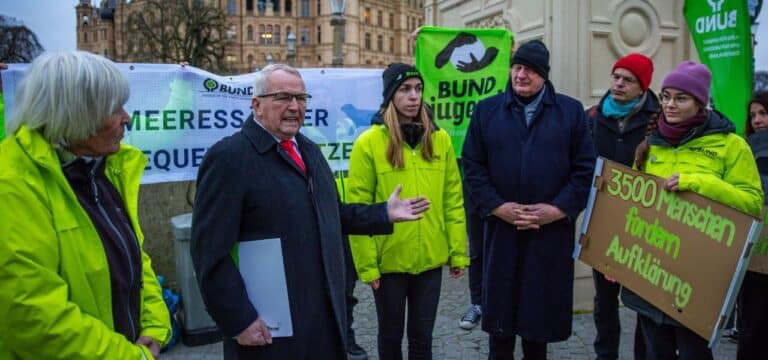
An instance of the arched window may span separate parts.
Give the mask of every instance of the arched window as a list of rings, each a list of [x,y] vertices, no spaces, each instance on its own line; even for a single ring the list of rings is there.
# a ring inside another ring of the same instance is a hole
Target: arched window
[[[259,44],[263,44],[262,45],[266,43],[266,39],[265,26],[263,25],[259,25]]]
[[[267,28],[267,40],[266,38],[267,44],[272,44],[273,42],[273,27],[272,25],[268,25]]]
[[[248,41],[252,41],[253,39],[253,27],[250,25],[248,25],[247,28],[247,39]]]

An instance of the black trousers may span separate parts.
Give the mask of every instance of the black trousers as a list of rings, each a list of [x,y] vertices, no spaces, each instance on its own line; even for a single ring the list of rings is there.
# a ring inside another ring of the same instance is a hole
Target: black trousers
[[[378,351],[380,360],[402,359],[401,347],[402,339],[405,328],[406,308],[407,303],[407,324],[408,360],[427,359],[432,359],[432,336],[438,304],[441,286],[442,268],[436,268],[416,275],[399,273],[382,274],[379,289],[374,291],[374,297],[377,311],[378,325]]]
[[[712,350],[708,348],[708,341],[686,328],[672,325],[658,324],[651,319],[643,315],[639,315],[641,325],[646,347],[647,359],[660,360],[713,360]]]
[[[470,263],[468,270],[470,297],[471,303],[477,305],[481,304],[482,302],[483,256],[484,226],[484,222],[481,215],[466,210],[466,216],[469,245]]]
[[[345,294],[346,306],[347,310],[346,315],[347,323],[346,338],[348,346],[355,342],[355,334],[352,328],[353,318],[353,310],[358,301],[354,296],[354,289],[358,278],[351,253],[348,236],[344,235],[343,239],[345,260],[346,275]]]
[[[516,337],[514,336],[501,338],[499,337],[489,336],[489,360],[514,360],[515,343]],[[547,353],[547,343],[543,342],[534,342],[523,339],[521,340],[524,360],[545,360]]]
[[[764,359],[768,356],[768,350],[764,347],[768,342],[768,275],[748,271],[744,278],[738,300],[738,306],[739,316],[737,322],[738,332],[737,360]]]
[[[598,271],[593,269],[593,278],[596,292],[594,299],[594,309],[593,316],[597,334],[593,345],[598,360],[613,360],[618,359],[619,351],[621,327],[619,317],[619,294],[621,287],[618,283],[609,281]],[[639,316],[635,326],[634,347],[634,354],[635,360],[642,360],[646,359],[644,341],[640,325]]]

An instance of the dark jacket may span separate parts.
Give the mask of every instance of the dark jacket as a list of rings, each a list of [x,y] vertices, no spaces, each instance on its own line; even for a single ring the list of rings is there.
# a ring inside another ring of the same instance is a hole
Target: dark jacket
[[[752,134],[746,139],[752,151],[756,161],[761,178],[761,184],[765,197],[765,204],[768,205],[768,131],[759,131]]]
[[[546,81],[544,95],[533,117],[530,128],[525,125],[524,108],[509,84],[506,92],[481,101],[472,116],[462,154],[469,198],[485,218],[483,298],[483,329],[493,336],[504,337],[519,335],[529,341],[548,342],[566,340],[571,333],[572,318],[574,221],[586,205],[595,159],[594,150],[582,103],[572,98],[556,93],[552,85]],[[491,211],[506,202],[525,204],[548,203],[561,209],[568,217],[534,230],[518,231],[515,226],[491,215]]]
[[[300,133],[295,137],[307,170],[306,176],[266,130],[249,118],[240,131],[216,143],[207,153],[198,173],[198,190],[193,213],[191,252],[202,295],[209,313],[225,336],[224,353],[226,359],[294,359],[343,357],[346,330],[345,307],[345,268],[342,233],[374,234],[392,232],[392,225],[387,221],[386,204],[367,206],[341,204],[331,170],[316,144]],[[294,336],[285,338],[275,338],[272,345],[255,347],[238,346],[233,338],[258,318],[258,312],[249,301],[242,280],[230,254],[237,241],[271,238],[279,237],[281,241]]]
[[[658,116],[660,109],[658,98],[652,91],[645,91],[645,99],[639,108],[630,113],[625,123],[624,128],[620,130],[618,119],[605,117],[602,112],[603,103],[610,94],[610,89],[603,97],[599,103],[587,110],[588,121],[592,134],[597,156],[601,156],[620,163],[626,166],[632,167],[633,163],[635,150],[639,143],[644,140],[648,123],[652,117]]]

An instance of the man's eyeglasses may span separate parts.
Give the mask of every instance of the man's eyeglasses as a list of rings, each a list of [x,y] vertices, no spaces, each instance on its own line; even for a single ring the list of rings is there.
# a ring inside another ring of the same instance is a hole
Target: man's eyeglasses
[[[673,96],[667,93],[661,93],[660,97],[659,97],[662,104],[666,105],[672,102],[673,101],[678,105],[682,105],[686,104],[694,99],[690,96],[680,94]]]
[[[617,82],[622,79],[625,84],[634,84],[638,83],[638,80],[634,78],[613,73],[612,75],[611,73],[611,77],[614,82]]]
[[[299,93],[295,94],[286,92],[277,92],[275,93],[269,93],[265,94],[257,95],[258,98],[264,98],[271,97],[274,102],[281,104],[289,104],[294,98],[299,105],[306,105],[312,97],[311,95],[304,93]]]

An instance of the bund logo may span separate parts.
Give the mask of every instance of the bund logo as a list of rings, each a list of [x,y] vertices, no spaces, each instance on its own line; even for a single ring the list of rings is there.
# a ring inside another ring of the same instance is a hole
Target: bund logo
[[[466,73],[474,72],[482,69],[493,63],[499,51],[496,47],[485,48],[484,44],[473,34],[461,32],[443,48],[437,56],[435,62],[435,66],[439,69],[449,62],[459,71]]]
[[[719,157],[718,153],[712,150],[706,149],[702,147],[692,147],[691,146],[690,151],[699,153],[711,159],[716,159]]]
[[[217,81],[213,79],[209,78],[205,80],[204,79],[203,87],[209,92],[210,92],[216,89],[219,85]]]

